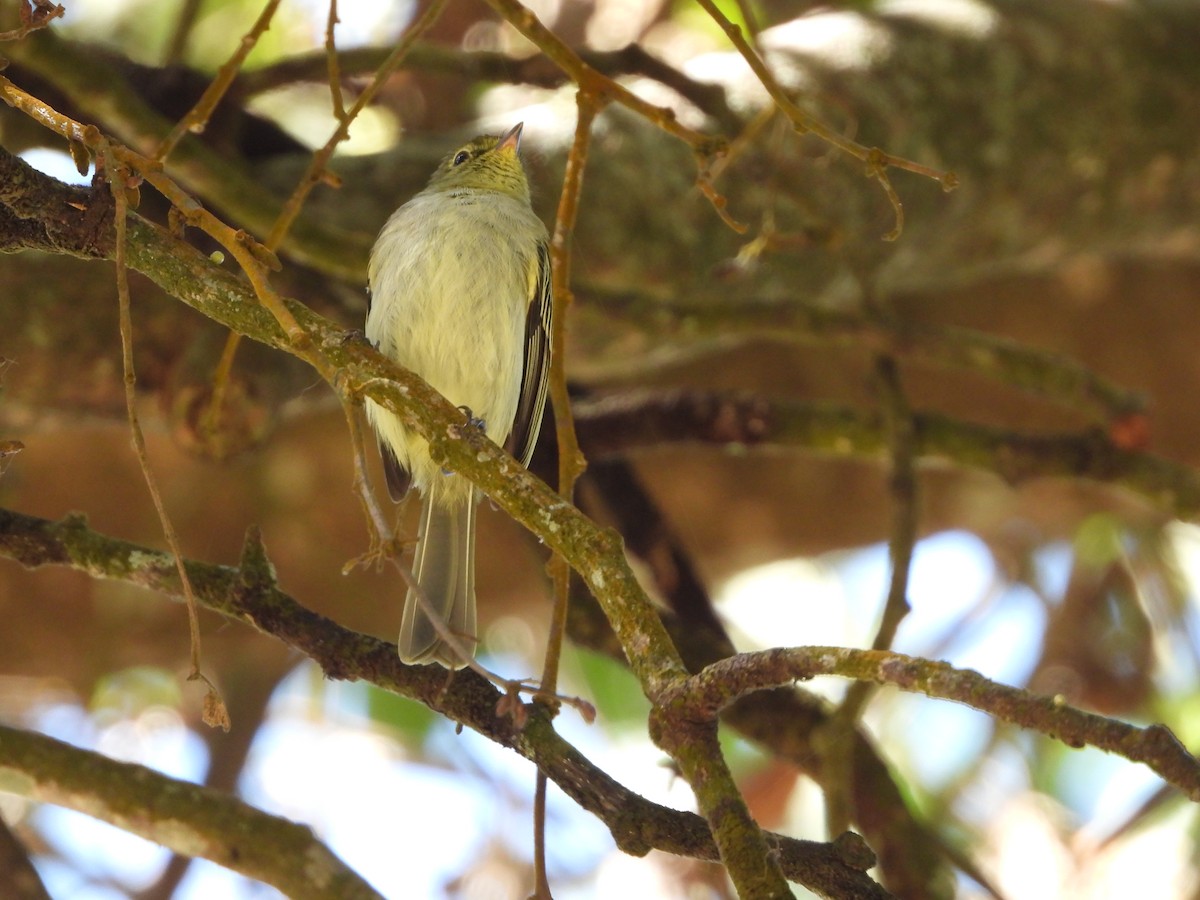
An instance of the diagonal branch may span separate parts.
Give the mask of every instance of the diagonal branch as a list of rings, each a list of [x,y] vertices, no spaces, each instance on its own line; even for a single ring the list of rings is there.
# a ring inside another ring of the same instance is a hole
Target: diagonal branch
[[[171,778],[141,765],[119,762],[42,735],[0,725],[0,777],[6,789],[35,800],[63,806],[82,812],[185,855],[203,857],[242,874],[275,887],[288,896],[313,900],[379,900],[383,897],[314,836],[310,828],[261,811],[223,792]]]
[[[25,41],[6,47],[4,53],[50,83],[114,132],[126,145],[148,157],[154,155],[171,130],[171,123],[154,111],[129,85],[117,69],[83,47],[45,30]],[[173,149],[166,171],[190,191],[223,210],[229,219],[260,235],[268,234],[278,213],[279,201],[246,166],[218,154],[192,135],[185,135]],[[294,224],[283,247],[292,259],[355,283],[364,271],[369,245],[364,235],[345,231],[307,216]],[[103,94],[96,94],[96,85],[105,85]]]
[[[945,861],[938,853],[933,823],[927,824],[911,812],[883,758],[860,728],[853,731],[846,744],[832,749],[816,738],[830,723],[831,711],[827,702],[798,687],[759,692],[744,697],[722,712],[721,721],[822,785],[829,785],[843,768],[833,754],[849,756],[854,826],[878,853],[877,877],[899,896],[942,896],[950,877]],[[596,504],[603,504],[600,518],[614,517],[626,541],[627,550],[645,565],[674,614],[663,617],[687,665],[693,672],[736,652],[686,551],[674,536],[671,527],[639,484],[626,461],[593,461],[584,477],[589,487],[580,492],[581,507],[593,515]],[[582,590],[572,591],[570,634],[577,644],[620,660],[621,654],[599,606]]]
[[[469,478],[511,516],[542,538],[548,547],[564,555],[602,602],[647,696],[653,698],[687,673],[653,607],[624,556],[618,534],[599,527],[526,470],[478,429],[464,428],[461,412],[420,378],[392,362],[345,329],[292,299],[278,299],[307,340],[307,347],[298,348],[273,315],[260,304],[246,282],[155,224],[131,214],[128,219],[128,264],[158,284],[162,289],[223,326],[290,354],[320,358],[352,396],[371,398],[396,414],[405,426],[428,440],[434,459]],[[0,151],[0,177],[9,169],[19,174],[44,202],[58,205],[68,223],[59,227],[56,249],[92,258],[112,258],[115,249],[108,229],[85,232],[74,228],[69,220],[85,221],[87,213],[79,208],[79,193],[36,173],[21,161]]]
[[[188,560],[186,567],[200,604],[283,641],[311,658],[331,678],[368,681],[386,690],[420,702],[532,761],[574,801],[606,823],[621,850],[639,856],[653,849],[713,861],[719,857],[707,825],[701,817],[660,807],[631,792],[590,762],[554,731],[547,711],[538,704],[528,704],[528,725],[518,730],[510,716],[496,713],[502,695],[486,680],[469,671],[460,672],[447,684],[446,671],[436,666],[406,666],[400,662],[391,643],[350,631],[307,609],[278,589],[258,536],[252,528],[239,569]],[[89,529],[80,516],[55,522],[0,509],[0,554],[30,567],[67,566],[97,577],[115,579],[178,598],[183,594],[170,554],[109,537]],[[887,893],[863,873],[872,862],[856,863],[865,846],[822,844],[770,835],[770,845],[786,875],[832,897],[885,897]]]

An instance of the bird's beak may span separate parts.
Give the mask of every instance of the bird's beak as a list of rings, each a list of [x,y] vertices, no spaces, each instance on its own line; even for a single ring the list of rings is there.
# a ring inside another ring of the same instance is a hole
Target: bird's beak
[[[496,148],[502,150],[508,149],[514,152],[518,152],[520,148],[520,141],[523,127],[523,123],[519,123],[508,132],[502,136]]]

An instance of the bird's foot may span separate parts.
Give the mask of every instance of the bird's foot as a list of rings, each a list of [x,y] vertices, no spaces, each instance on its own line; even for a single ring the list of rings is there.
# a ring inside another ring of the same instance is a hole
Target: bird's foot
[[[486,422],[483,418],[476,417],[470,407],[463,405],[456,407],[463,413],[466,418],[468,427],[478,430],[482,433],[486,434]],[[443,468],[442,473],[447,476],[453,474],[452,470],[447,468]]]
[[[474,416],[473,411],[466,405],[457,407],[465,416],[469,425],[474,428],[486,434],[486,422],[484,419]]]

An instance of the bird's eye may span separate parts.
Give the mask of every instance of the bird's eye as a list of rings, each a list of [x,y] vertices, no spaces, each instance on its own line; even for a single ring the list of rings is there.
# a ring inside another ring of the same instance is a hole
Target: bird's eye
[[[465,150],[461,150],[453,157],[453,165],[458,166],[470,159],[470,153]]]

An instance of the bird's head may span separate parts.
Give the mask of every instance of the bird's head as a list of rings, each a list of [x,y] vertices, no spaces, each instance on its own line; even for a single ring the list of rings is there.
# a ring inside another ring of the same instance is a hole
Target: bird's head
[[[446,156],[432,175],[427,190],[436,192],[462,190],[496,191],[529,202],[529,187],[525,171],[519,156],[519,148],[523,125],[519,123],[503,136],[487,135],[478,136]]]

